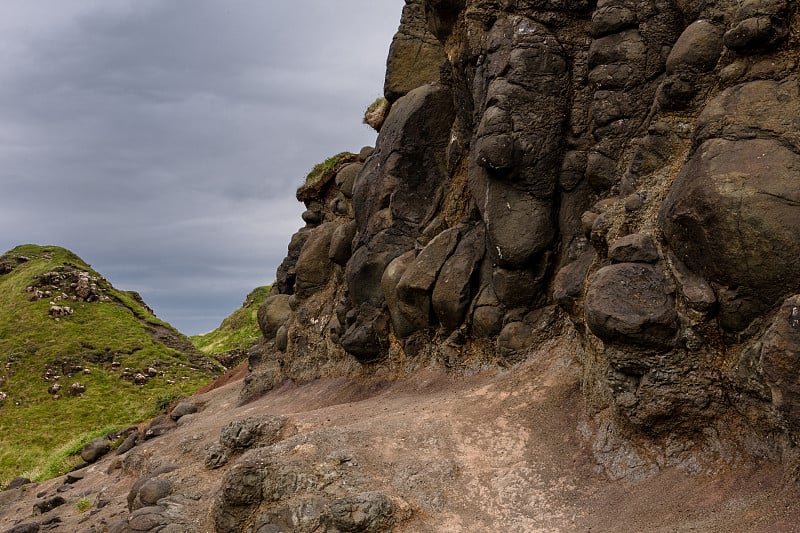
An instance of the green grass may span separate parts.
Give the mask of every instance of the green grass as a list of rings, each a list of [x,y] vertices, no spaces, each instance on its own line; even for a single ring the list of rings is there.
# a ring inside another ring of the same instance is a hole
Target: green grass
[[[86,497],[83,497],[76,502],[76,509],[81,513],[85,512],[91,508],[93,504],[92,500]]]
[[[259,307],[270,293],[271,285],[256,288],[247,296],[243,305],[222,321],[218,328],[208,333],[191,337],[190,338],[197,348],[204,353],[211,355],[216,355],[238,350],[247,350],[260,338],[261,334],[257,321],[257,312]]]
[[[169,328],[177,338],[186,338],[151,313],[135,294],[117,290],[73,253],[55,246],[23,245],[1,256],[0,263],[15,265],[12,271],[0,276],[0,390],[8,396],[0,404],[0,487],[18,474],[42,480],[58,474],[75,461],[73,455],[86,442],[113,427],[123,427],[153,416],[159,398],[188,395],[215,377],[214,366],[197,353],[187,354],[161,343],[153,333],[154,328]],[[48,315],[52,298],[32,299],[27,287],[39,284],[41,275],[58,270],[86,272],[93,276],[102,298],[98,301],[86,302],[67,300],[54,303],[73,307],[73,314],[56,319]],[[150,366],[160,372],[142,386],[121,378],[122,371],[141,372]],[[78,382],[87,388],[81,396],[69,395],[70,384]],[[47,390],[56,381],[61,387],[58,400]],[[28,258],[24,263],[18,259],[21,255]]]
[[[382,97],[378,97],[373,103],[369,105],[367,109],[365,114],[368,114],[373,112],[383,105],[387,102],[386,98]]]

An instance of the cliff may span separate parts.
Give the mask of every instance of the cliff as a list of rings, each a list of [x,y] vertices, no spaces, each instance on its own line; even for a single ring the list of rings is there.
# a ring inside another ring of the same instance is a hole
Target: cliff
[[[273,294],[262,309],[261,330],[282,354],[265,356],[264,368],[277,357],[281,367],[267,376],[302,378],[345,371],[398,373],[434,362],[452,368],[518,364],[547,339],[578,340],[583,389],[595,439],[610,441],[599,459],[613,477],[644,478],[669,465],[693,469],[705,460],[730,455],[729,445],[744,453],[793,463],[800,424],[800,262],[800,75],[798,71],[798,11],[793,1],[687,2],[543,0],[531,1],[408,1],[389,55],[384,95],[391,105],[374,149],[330,174],[313,189],[301,188],[297,197],[307,205],[306,224],[293,238]]]

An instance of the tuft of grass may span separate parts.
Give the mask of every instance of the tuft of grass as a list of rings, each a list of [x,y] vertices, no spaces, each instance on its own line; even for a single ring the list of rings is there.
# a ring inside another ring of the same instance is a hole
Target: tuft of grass
[[[270,293],[271,285],[267,285],[256,288],[248,294],[242,306],[222,321],[219,327],[208,333],[190,337],[190,339],[201,352],[211,355],[221,355],[236,351],[245,352],[262,336],[258,325],[257,316],[258,309]]]
[[[153,315],[138,295],[118,290],[72,252],[55,246],[22,245],[0,256],[0,304],[0,391],[6,395],[0,402],[0,487],[21,473],[30,472],[39,480],[59,475],[79,463],[74,456],[86,442],[97,435],[92,428],[124,427],[151,416],[158,398],[190,394],[213,379],[221,370],[216,362],[196,351],[185,336]],[[51,272],[83,271],[91,276],[102,298],[92,302],[73,300],[68,281],[57,289],[42,282]],[[123,374],[145,373],[148,368],[155,368],[158,373],[142,386],[123,378]],[[56,318],[50,315],[50,304],[71,306],[73,313]],[[34,286],[51,290],[50,297],[36,298],[28,288]],[[69,392],[73,382],[85,386],[85,393],[73,396]],[[181,338],[192,351],[188,352],[179,346]],[[49,388],[55,384],[61,387],[56,393]],[[64,291],[68,298],[55,301]]]
[[[86,497],[81,497],[76,503],[76,509],[81,513],[83,513],[91,508],[93,504],[92,500]]]

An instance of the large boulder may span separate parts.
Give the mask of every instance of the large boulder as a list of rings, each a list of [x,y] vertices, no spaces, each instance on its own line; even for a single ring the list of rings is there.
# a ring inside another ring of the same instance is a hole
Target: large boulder
[[[480,227],[466,233],[457,246],[450,257],[445,261],[438,275],[431,297],[432,308],[440,324],[448,330],[457,329],[463,322],[472,299],[475,279],[480,263],[485,251],[485,231]]]
[[[299,298],[306,298],[319,290],[326,284],[332,269],[332,264],[329,258],[329,253],[333,233],[337,226],[335,222],[327,222],[312,230],[299,255],[295,268],[296,273],[295,292]]]
[[[661,270],[654,266],[637,263],[621,263],[602,268],[591,277],[585,300],[585,312],[587,323],[592,333],[604,341],[613,344],[631,344],[645,347],[668,348],[674,345],[678,322],[671,291]]]
[[[706,279],[726,288],[720,292],[720,309],[722,325],[729,329],[743,329],[751,321],[773,305],[784,295],[800,288],[800,239],[800,196],[797,185],[800,175],[800,155],[771,139],[728,140],[712,139],[701,145],[674,184],[662,207],[660,221],[665,236],[676,255],[691,269]]]
[[[267,297],[262,305],[258,309],[257,316],[259,328],[266,339],[273,339],[277,331],[289,318],[292,312],[290,305],[291,296],[286,294],[274,294]]]

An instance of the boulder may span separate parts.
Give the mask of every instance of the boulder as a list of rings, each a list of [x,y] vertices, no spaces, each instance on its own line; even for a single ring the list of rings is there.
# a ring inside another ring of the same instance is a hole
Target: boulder
[[[295,282],[295,294],[300,298],[306,298],[318,291],[326,284],[331,272],[331,263],[329,257],[332,236],[337,224],[333,222],[327,222],[312,230],[300,253],[295,266],[296,277]]]
[[[262,305],[258,309],[257,316],[259,327],[265,339],[272,340],[275,336],[277,331],[290,317],[292,313],[290,305],[290,296],[286,294],[274,294],[267,297]]]
[[[648,235],[641,233],[636,233],[622,237],[613,243],[609,248],[608,253],[608,258],[614,263],[629,262],[654,263],[658,261],[659,257],[658,251],[652,238]]]
[[[332,233],[328,256],[330,261],[344,267],[352,255],[352,243],[357,231],[357,225],[355,221],[349,221],[336,227]]]
[[[358,175],[363,167],[363,163],[351,163],[342,167],[337,173],[335,178],[335,182],[341,193],[348,199],[352,198],[355,183]]]
[[[166,414],[162,414],[152,420],[143,431],[143,439],[148,440],[160,436],[176,427],[176,424],[174,420]]]
[[[375,308],[367,304],[365,304],[356,309],[352,320],[342,336],[341,345],[347,352],[363,363],[370,363],[378,361],[385,357],[389,344],[389,318],[387,313],[381,309]]]
[[[384,494],[379,492],[368,492],[342,498],[333,501],[324,512],[321,521],[329,528],[334,531],[348,531],[368,533],[376,533],[390,530],[395,521],[396,504]]]
[[[559,270],[554,280],[553,287],[553,299],[559,306],[570,314],[574,319],[580,315],[579,309],[575,307],[577,301],[582,298],[587,275],[590,267],[596,256],[596,252],[592,249],[583,252],[575,261],[568,264]]]
[[[659,267],[637,263],[621,263],[601,268],[590,279],[585,301],[585,314],[587,323],[592,333],[607,343],[630,344],[646,347],[669,348],[673,346],[678,327],[678,318],[674,306],[674,301],[664,276]]]
[[[463,322],[473,296],[473,286],[480,263],[485,251],[485,232],[481,226],[466,233],[460,241],[450,257],[445,261],[438,275],[431,297],[432,308],[440,324],[447,330],[457,329]]]
[[[397,287],[403,275],[416,258],[415,250],[411,250],[396,258],[386,267],[381,280],[381,286],[388,311],[389,311],[395,335],[399,338],[404,338],[408,336],[416,330],[414,324],[399,310],[399,303],[397,295]]]
[[[772,139],[727,140],[713,139],[702,144],[674,183],[661,208],[659,221],[667,241],[678,258],[700,277],[726,288],[731,297],[720,299],[721,324],[728,329],[740,330],[778,301],[781,296],[800,289],[800,241],[796,237],[800,232],[800,197],[796,185],[800,175],[800,156]]]
[[[180,402],[171,410],[170,415],[173,420],[177,420],[186,415],[195,413],[198,411],[197,407],[194,403],[188,402]]]
[[[108,439],[103,437],[99,437],[92,440],[84,446],[80,453],[81,458],[87,463],[94,463],[101,457],[110,451],[110,443]]]
[[[256,445],[265,446],[271,445],[280,440],[280,434],[287,421],[285,417],[277,416],[264,416],[260,417],[250,417],[232,421],[222,428],[220,435],[220,443],[233,450],[242,450]]]
[[[707,20],[698,20],[689,25],[680,36],[672,48],[666,62],[666,69],[668,74],[684,70],[688,70],[700,72],[706,72],[713,69],[720,57],[723,47],[723,28],[717,24]]]
[[[143,478],[136,481],[129,492],[127,499],[129,511],[134,511],[141,508],[156,505],[157,502],[169,495],[172,489],[172,483],[168,480],[157,478]]]

